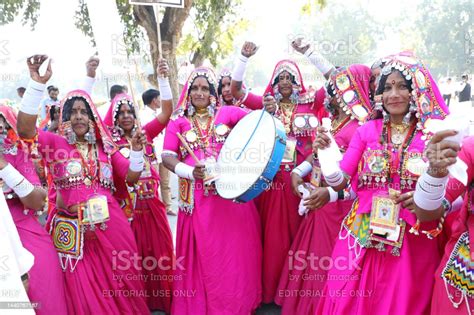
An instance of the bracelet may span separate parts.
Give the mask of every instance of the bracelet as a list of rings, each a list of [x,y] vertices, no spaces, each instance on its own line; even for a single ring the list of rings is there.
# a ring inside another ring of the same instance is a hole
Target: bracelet
[[[2,178],[6,185],[12,189],[18,196],[20,198],[26,197],[28,195],[34,190],[34,186],[15,168],[9,163],[7,166],[0,170],[0,178]]]
[[[182,162],[179,162],[175,167],[174,171],[176,175],[177,175],[180,177],[190,179],[194,179],[193,173],[194,169],[194,167],[188,165]]]
[[[245,69],[246,71],[246,66],[248,59],[249,58],[242,55],[239,55],[239,56],[236,61],[232,74],[232,79],[236,81],[242,82],[244,77]]]
[[[158,77],[158,82],[160,91],[161,99],[164,100],[172,100],[173,97],[170,85],[168,78],[164,78]]]
[[[300,177],[304,177],[308,175],[312,170],[312,164],[307,161],[303,161],[302,163],[295,168],[293,169],[291,173],[294,173],[300,176]]]
[[[35,81],[31,79],[29,82],[21,102],[20,109],[21,112],[31,115],[38,115],[39,106],[45,89],[45,84],[40,83]]]
[[[445,195],[446,189],[446,185],[448,181],[448,176],[441,178],[436,178],[431,176],[425,172],[420,176],[418,180],[413,198],[416,205],[425,210],[429,211],[433,211],[438,209],[442,204]]]
[[[129,169],[134,172],[142,172],[144,168],[144,163],[143,152],[142,150],[138,151],[133,151],[133,149],[130,153],[130,157],[129,158],[130,164]]]
[[[335,190],[331,187],[327,187],[327,188],[329,192],[330,198],[329,202],[336,202],[338,200],[339,194],[341,192],[343,193],[343,191],[339,191],[339,192],[333,191]]]
[[[338,186],[343,183],[344,179],[344,178],[343,174],[341,170],[338,171],[329,175],[325,176],[325,180],[328,185],[333,187]]]
[[[320,54],[309,49],[305,52],[305,55],[310,61],[323,75],[330,71],[330,70],[335,67],[325,58]]]

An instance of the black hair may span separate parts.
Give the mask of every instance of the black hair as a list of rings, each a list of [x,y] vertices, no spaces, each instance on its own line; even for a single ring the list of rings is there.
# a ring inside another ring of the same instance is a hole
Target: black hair
[[[468,79],[468,75],[466,74],[465,74],[461,76],[461,79],[466,79],[467,80]]]
[[[227,77],[231,79],[231,76],[229,75],[225,76],[224,76],[220,78],[218,84],[217,93],[218,95],[222,95],[222,91],[223,85],[222,83],[223,79]]]
[[[412,79],[408,80],[406,78],[399,70],[393,69],[392,70],[389,74],[381,74],[379,83],[377,88],[376,95],[378,95],[383,94],[385,86],[388,76],[396,71],[401,75],[407,85],[409,92],[411,93],[413,89],[412,86]]]
[[[113,100],[115,96],[121,93],[124,93],[124,86],[120,85],[113,85],[110,89],[109,95],[111,100]]]
[[[19,93],[20,91],[25,92],[26,90],[26,88],[24,87],[19,87],[16,89]]]
[[[291,82],[295,85],[297,85],[295,76],[287,71],[285,70],[281,72],[280,72],[278,76],[276,76],[272,84],[272,88],[273,87],[277,84],[279,83],[279,77],[281,73],[286,72],[289,74]]]
[[[77,101],[81,101],[85,103],[88,115],[91,120],[95,121],[90,105],[85,98],[79,96],[75,96],[65,102],[63,108],[62,122],[70,121],[73,104]]]
[[[49,94],[51,91],[55,91],[59,92],[59,91],[58,87],[54,86],[55,85],[51,85],[47,87],[47,90]]]
[[[192,86],[197,78],[201,78],[199,77],[205,78],[209,85],[210,93],[212,95],[217,98],[216,90],[215,85],[211,83],[207,77],[203,75],[197,75],[190,84],[188,88],[188,94],[189,96]]]
[[[142,99],[144,104],[147,105],[151,104],[151,103],[155,98],[160,96],[160,92],[158,90],[154,89],[147,89],[142,95]]]
[[[54,120],[54,115],[58,107],[59,109],[59,106],[57,105],[51,105],[50,110],[49,108],[50,119],[53,120]]]
[[[118,118],[120,114],[120,108],[124,105],[128,105],[133,116],[136,118],[136,115],[134,106],[127,102],[123,103],[121,103],[118,108],[114,114],[114,125],[118,120]]]

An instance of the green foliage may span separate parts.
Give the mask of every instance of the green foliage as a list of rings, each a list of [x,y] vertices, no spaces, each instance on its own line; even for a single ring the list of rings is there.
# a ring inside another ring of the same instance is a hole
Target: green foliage
[[[233,45],[234,37],[248,27],[248,21],[242,18],[237,18],[236,15],[242,0],[194,0],[191,15],[194,26],[191,32],[186,34],[178,47],[177,52],[178,55],[187,55],[189,52],[194,53],[193,62],[199,63],[208,58],[214,67],[221,59],[225,57],[233,51]]]
[[[133,7],[130,5],[128,0],[116,0],[117,7],[119,16],[124,27],[123,35],[125,44],[127,48],[127,52],[129,55],[133,53],[142,53],[142,44],[144,40],[144,36],[142,30],[139,26],[133,14]]]
[[[472,72],[472,63],[474,60],[474,38],[472,14],[472,0],[464,0],[452,1],[442,0],[434,1],[424,0],[419,4],[418,11],[420,13],[416,22],[419,27],[419,42],[421,52],[430,69],[436,76],[441,75],[460,75],[465,72]]]
[[[91,43],[93,47],[96,47],[96,44],[93,31],[91,24],[88,8],[84,0],[79,0],[79,6],[75,13],[74,17],[75,21],[75,26],[80,30],[89,38]]]
[[[22,24],[25,25],[30,23],[31,29],[33,30],[37,22],[40,6],[40,0],[5,0],[0,2],[0,25],[4,25],[13,22],[15,18],[19,15],[23,7]]]
[[[307,0],[305,4],[301,7],[301,14],[304,15],[310,15],[316,11],[318,11],[322,9],[326,6],[327,2],[326,0]]]

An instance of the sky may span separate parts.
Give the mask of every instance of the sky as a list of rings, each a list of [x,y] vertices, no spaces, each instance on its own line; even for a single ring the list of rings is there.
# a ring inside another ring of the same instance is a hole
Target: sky
[[[77,7],[77,0],[41,0],[41,9],[36,29],[32,32],[28,26],[22,26],[19,17],[14,23],[0,27],[0,72],[2,76],[0,83],[0,98],[14,95],[11,87],[25,86],[29,80],[25,62],[26,57],[38,53],[45,53],[53,59],[53,76],[50,83],[59,86],[61,93],[76,87],[77,82],[84,74],[84,64],[88,57],[96,52],[88,40],[74,25],[74,13]],[[247,40],[255,41],[259,46],[259,50],[252,62],[259,64],[266,73],[271,73],[273,66],[278,60],[288,57],[288,41],[293,35],[291,31],[293,25],[301,19],[300,9],[306,0],[264,0],[260,1],[250,0],[242,0],[242,6],[239,11],[251,22],[248,30],[235,39],[236,52],[223,61],[223,65],[231,65],[241,43]],[[112,78],[126,85],[128,78],[126,74],[127,69],[134,71],[136,66],[127,66],[119,43],[121,39],[121,27],[118,15],[115,13],[115,0],[86,1],[89,7],[101,63],[99,76],[117,74]],[[350,1],[330,0],[325,14],[330,14],[330,10],[337,10],[338,6],[366,6],[375,17],[385,20],[404,14],[410,14],[407,5],[413,6],[418,0],[389,1],[385,0],[354,0]],[[380,43],[377,50],[379,55],[400,50],[400,41],[397,34],[388,34],[388,41]],[[106,88],[98,93],[105,97]],[[317,13],[315,15],[304,18],[317,18]],[[192,23],[188,23],[187,28],[192,27]]]

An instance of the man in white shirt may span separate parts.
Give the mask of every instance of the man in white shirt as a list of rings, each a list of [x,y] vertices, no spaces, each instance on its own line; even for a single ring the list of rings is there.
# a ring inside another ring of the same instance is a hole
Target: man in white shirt
[[[446,82],[445,83],[441,85],[441,87],[443,98],[447,106],[449,107],[451,98],[452,96],[455,92],[455,87],[453,83],[451,78],[448,78]]]
[[[153,144],[158,166],[160,178],[160,189],[162,200],[166,207],[167,214],[176,215],[176,213],[172,210],[172,206],[170,184],[170,172],[162,163],[161,155],[163,148],[164,137],[165,129],[153,140]],[[156,117],[161,110],[160,92],[155,89],[149,89],[142,94],[142,99],[145,106],[140,112],[140,121],[143,126]]]

